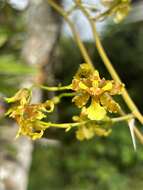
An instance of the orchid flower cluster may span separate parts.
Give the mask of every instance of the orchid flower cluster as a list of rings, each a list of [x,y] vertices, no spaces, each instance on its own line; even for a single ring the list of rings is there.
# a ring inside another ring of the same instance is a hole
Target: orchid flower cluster
[[[16,137],[18,137],[21,135],[25,135],[31,137],[33,140],[38,138],[42,137],[43,133],[43,131],[47,128],[43,125],[42,120],[48,116],[46,114],[53,111],[54,109],[54,101],[47,101],[43,103],[35,104],[30,104],[32,93],[30,89],[25,88],[20,90],[11,98],[6,98],[7,103],[12,103],[12,104],[11,108],[7,111],[6,115],[7,115],[15,120],[20,127],[17,133]]]
[[[68,88],[67,92],[62,93],[55,97],[42,103],[34,104],[31,103],[32,91],[31,89],[20,89],[13,97],[4,99],[12,105],[6,114],[13,119],[18,123],[19,127],[16,137],[18,137],[21,135],[28,136],[34,140],[41,138],[47,128],[52,127],[65,128],[67,131],[74,127],[76,130],[76,135],[77,139],[82,140],[91,138],[95,135],[100,136],[106,136],[110,134],[111,130],[111,126],[112,120],[108,114],[109,113],[120,113],[120,107],[118,103],[112,98],[115,95],[120,95],[124,86],[123,84],[119,84],[112,80],[106,80],[100,77],[99,72],[91,67],[89,64],[81,64],[70,85],[61,88],[64,90]],[[53,112],[56,104],[60,103],[62,96],[73,96],[71,100],[80,111],[80,114],[76,116],[73,116],[73,123],[55,124],[51,122],[47,122],[48,116],[49,113]],[[40,87],[49,90],[54,87],[50,87],[42,86]],[[55,87],[57,91],[60,87]],[[104,124],[109,124],[108,126]]]
[[[38,86],[42,89],[50,91],[59,91],[61,93],[51,99],[41,103],[33,104],[31,103],[32,93],[32,88],[28,89],[25,88],[18,91],[13,97],[5,99],[7,103],[10,103],[10,108],[6,114],[11,118],[15,119],[19,126],[16,138],[22,135],[30,137],[34,140],[42,137],[46,129],[51,127],[62,128],[68,131],[74,129],[78,140],[90,139],[95,136],[108,136],[111,132],[112,128],[111,127],[113,123],[121,121],[126,121],[130,129],[133,143],[135,149],[135,138],[134,133],[141,143],[143,143],[143,137],[141,133],[135,125],[135,118],[143,125],[143,117],[142,115],[133,101],[109,59],[103,46],[99,35],[96,28],[96,23],[106,19],[111,16],[111,17],[115,23],[121,22],[127,15],[130,9],[131,0],[100,0],[99,4],[103,6],[100,11],[97,4],[84,3],[83,0],[73,0],[70,7],[67,10],[60,5],[57,0],[48,0],[49,5],[62,16],[69,26],[71,30],[76,43],[80,51],[85,63],[81,64],[70,85],[64,86],[51,87],[45,86]],[[80,37],[80,35],[77,30],[75,21],[72,20],[70,16],[76,10],[80,10],[88,21],[93,35],[93,39],[98,52],[104,64],[111,76],[112,80],[107,80],[104,78],[100,77],[98,70],[94,68],[94,65],[84,44]],[[55,106],[61,102],[64,97],[68,97],[71,98],[71,102],[79,109],[79,115],[72,116],[73,122],[71,123],[54,123],[48,120],[48,114],[55,110]],[[113,97],[119,94],[123,99],[131,112],[128,114],[123,110],[119,104]]]

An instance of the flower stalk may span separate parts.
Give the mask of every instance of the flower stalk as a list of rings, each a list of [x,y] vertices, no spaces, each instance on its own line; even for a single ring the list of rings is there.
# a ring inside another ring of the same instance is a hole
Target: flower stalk
[[[85,61],[85,62],[89,64],[93,67],[93,64],[91,59],[87,51],[87,50],[84,45],[80,38],[80,36],[75,27],[73,22],[70,19],[68,15],[69,15],[68,12],[67,12],[59,5],[53,0],[48,0],[49,5],[53,8],[62,16],[69,26],[71,30],[75,40],[78,46]]]

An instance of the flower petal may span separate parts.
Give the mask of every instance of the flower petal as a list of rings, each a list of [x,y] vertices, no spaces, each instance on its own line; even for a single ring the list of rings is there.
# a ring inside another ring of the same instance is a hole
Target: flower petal
[[[98,120],[96,121],[104,119],[105,115],[106,115],[106,111],[104,107],[101,106],[99,102],[97,102],[94,100],[92,100],[91,104],[87,109],[87,114],[89,119],[94,120]]]

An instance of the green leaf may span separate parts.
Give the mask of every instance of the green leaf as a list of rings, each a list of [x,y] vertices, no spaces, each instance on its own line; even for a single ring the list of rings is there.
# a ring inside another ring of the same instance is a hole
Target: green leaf
[[[21,75],[32,74],[36,74],[37,70],[34,68],[21,63],[18,59],[17,61],[16,58],[12,55],[4,55],[0,56],[0,73],[5,74]]]
[[[1,48],[8,39],[8,32],[5,27],[1,27],[3,28],[0,28],[0,46]]]
[[[7,35],[6,34],[2,34],[2,36],[0,33],[0,47],[2,47],[7,40]]]

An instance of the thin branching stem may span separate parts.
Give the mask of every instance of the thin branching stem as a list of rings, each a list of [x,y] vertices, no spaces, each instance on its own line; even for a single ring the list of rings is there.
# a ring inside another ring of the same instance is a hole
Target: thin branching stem
[[[73,123],[56,123],[46,122],[40,121],[39,123],[43,125],[48,128],[50,127],[63,128],[65,129],[71,127],[75,127],[83,125],[87,123],[88,122],[90,121],[77,122]]]
[[[52,8],[54,8],[60,15],[64,17],[64,19],[67,23],[69,26],[71,30],[75,40],[79,48],[84,59],[86,63],[90,64],[93,69],[93,65],[92,60],[91,60],[86,48],[85,47],[81,39],[80,40],[80,36],[77,31],[74,24],[69,17],[67,12],[59,5],[53,0],[48,0],[48,2]]]
[[[76,95],[78,93],[72,92],[70,93],[62,93],[57,97],[60,99],[66,97],[72,97]]]
[[[51,91],[57,91],[70,90],[72,89],[72,86],[71,85],[63,86],[58,86],[52,87],[41,85],[39,85],[37,86],[44,90]]]
[[[87,118],[87,120],[79,122],[71,123],[55,123],[40,121],[39,123],[43,125],[48,128],[49,127],[63,128],[67,129],[66,128],[72,127],[70,128],[80,126],[84,125],[88,123],[93,123],[94,121],[96,125],[97,123],[98,125],[99,121],[92,120],[88,120]],[[135,117],[131,114],[128,114],[128,115],[120,117],[118,117],[110,119],[103,121],[100,122],[103,123],[109,123],[107,122],[111,123],[115,123],[125,121],[129,119],[131,119]]]
[[[128,121],[129,119],[133,119],[134,117],[134,115],[132,114],[128,114],[120,117],[114,118],[113,118],[110,120],[114,123],[124,121]]]

